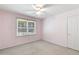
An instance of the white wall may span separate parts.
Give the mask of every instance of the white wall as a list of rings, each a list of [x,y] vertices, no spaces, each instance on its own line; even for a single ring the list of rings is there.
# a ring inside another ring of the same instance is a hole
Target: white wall
[[[44,35],[43,39],[53,43],[56,44],[67,47],[67,17],[70,16],[75,15],[79,15],[79,9],[75,9],[67,12],[64,12],[64,13],[53,16],[46,19],[45,19],[43,23],[44,23],[43,26],[44,26],[43,31],[43,35]]]

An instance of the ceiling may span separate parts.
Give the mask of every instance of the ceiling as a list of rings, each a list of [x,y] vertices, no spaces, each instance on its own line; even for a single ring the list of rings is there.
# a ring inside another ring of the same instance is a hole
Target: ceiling
[[[48,7],[47,7],[45,11],[43,11],[41,15],[37,15],[36,12],[32,6],[32,4],[0,4],[0,9],[2,10],[6,10],[19,13],[30,16],[35,17],[46,18],[47,17],[56,15],[64,12],[69,11],[74,9],[79,8],[79,5],[77,4],[52,4]],[[32,10],[34,11],[31,11]]]

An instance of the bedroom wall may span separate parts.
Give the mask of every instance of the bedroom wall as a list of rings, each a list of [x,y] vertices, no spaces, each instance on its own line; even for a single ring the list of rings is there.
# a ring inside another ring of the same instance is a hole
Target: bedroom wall
[[[52,43],[66,47],[67,47],[68,40],[67,39],[67,17],[69,16],[73,16],[71,15],[77,16],[75,15],[79,16],[79,9],[77,9],[79,8],[75,9],[62,13],[60,13],[60,14],[49,17],[48,18],[44,20],[43,25],[44,29],[43,27],[43,39]]]
[[[18,45],[30,42],[37,40],[43,39],[42,38],[42,21],[41,21],[38,19],[37,19],[23,15],[17,13],[13,13],[6,11],[0,11],[0,49],[6,48]],[[27,36],[17,37],[16,34],[16,18],[18,17],[23,18],[27,19],[27,18],[36,20],[37,24],[37,34],[35,35]]]

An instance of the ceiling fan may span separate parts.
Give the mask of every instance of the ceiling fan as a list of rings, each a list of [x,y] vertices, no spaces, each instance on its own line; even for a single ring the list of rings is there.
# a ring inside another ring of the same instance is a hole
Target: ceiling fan
[[[33,4],[32,6],[33,10],[26,10],[24,11],[33,12],[34,11],[36,15],[39,15],[45,12],[46,12],[47,8],[49,8],[49,7],[53,5],[51,4]]]

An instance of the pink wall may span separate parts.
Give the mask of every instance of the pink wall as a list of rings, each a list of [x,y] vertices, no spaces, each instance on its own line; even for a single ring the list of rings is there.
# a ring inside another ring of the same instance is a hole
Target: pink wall
[[[17,37],[16,34],[16,18],[18,17],[27,18],[25,19],[30,18],[31,19],[33,18],[29,17],[19,14],[8,12],[4,11],[0,11],[0,49],[6,48],[14,46],[21,44],[27,43],[30,42],[37,40],[43,39],[42,38],[42,21],[41,21],[37,19],[35,19],[37,22],[37,34],[35,35],[27,36]]]

